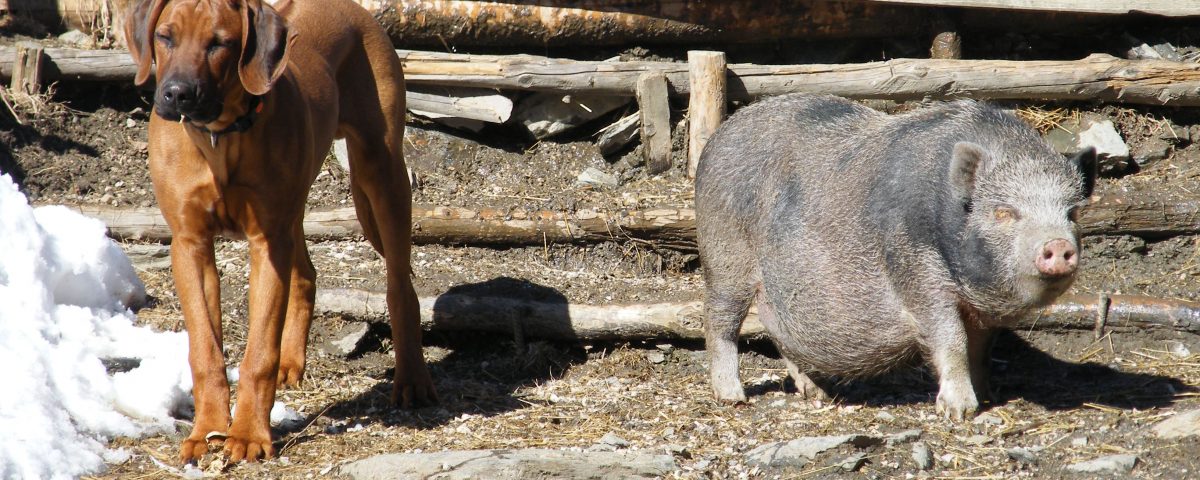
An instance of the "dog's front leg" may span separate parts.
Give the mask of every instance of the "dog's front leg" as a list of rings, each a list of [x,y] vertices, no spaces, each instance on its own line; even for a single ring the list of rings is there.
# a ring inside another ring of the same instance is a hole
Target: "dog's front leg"
[[[273,457],[275,452],[271,442],[269,416],[275,397],[277,376],[280,358],[280,347],[296,245],[291,235],[285,230],[283,234],[248,234],[251,268],[249,298],[249,328],[245,355],[239,370],[240,375],[237,400],[231,428],[223,449],[233,463],[244,459],[254,461],[261,457]]]
[[[222,347],[222,333],[220,303],[220,282],[216,266],[212,236],[187,232],[175,232],[171,251],[172,269],[189,339],[189,361],[192,373],[195,404],[195,416],[193,430],[181,445],[180,460],[186,463],[199,459],[208,449],[208,437],[210,433],[224,434],[230,423],[230,393]]]

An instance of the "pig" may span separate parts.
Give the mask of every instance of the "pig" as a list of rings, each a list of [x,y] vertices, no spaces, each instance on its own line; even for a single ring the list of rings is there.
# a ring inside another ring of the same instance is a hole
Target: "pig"
[[[739,110],[716,131],[703,151],[694,177],[697,238],[705,283],[704,314],[712,391],[721,402],[745,401],[738,370],[737,337],[752,304],[757,301],[759,319],[781,355],[800,395],[817,399],[827,395],[821,384],[830,377],[849,379],[880,375],[895,366],[924,357],[939,380],[936,409],[956,421],[972,417],[988,394],[988,361],[991,335],[1036,308],[1052,302],[1072,284],[1080,261],[1076,213],[1091,195],[1096,179],[1096,155],[1091,148],[1069,159],[1058,154],[1019,118],[993,106],[973,101],[940,102],[892,117],[839,97],[795,94],[769,98]]]

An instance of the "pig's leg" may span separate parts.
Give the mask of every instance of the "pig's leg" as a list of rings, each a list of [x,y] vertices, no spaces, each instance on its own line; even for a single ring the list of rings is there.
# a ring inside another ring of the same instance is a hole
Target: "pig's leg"
[[[990,356],[994,338],[994,330],[971,325],[968,321],[967,331],[968,339],[968,350],[970,374],[971,380],[976,397],[979,402],[988,401],[992,399],[990,392]]]
[[[829,400],[830,397],[826,390],[816,383],[809,375],[805,373],[792,361],[784,357],[785,363],[789,374],[793,380],[797,389],[797,393],[801,398],[813,400]],[[760,305],[760,316],[763,309]]]
[[[979,404],[971,378],[971,360],[969,350],[970,336],[957,308],[953,302],[938,302],[932,297],[926,297],[925,302],[915,308],[910,307],[906,313],[917,328],[939,380],[939,392],[937,398],[937,409],[946,416],[955,420],[973,417],[978,410]]]
[[[755,287],[748,275],[716,275],[711,272],[706,277],[706,292],[704,304],[704,311],[706,330],[706,345],[710,358],[710,370],[711,384],[717,400],[728,402],[739,402],[747,400],[740,380],[737,341],[740,330],[755,295]]]

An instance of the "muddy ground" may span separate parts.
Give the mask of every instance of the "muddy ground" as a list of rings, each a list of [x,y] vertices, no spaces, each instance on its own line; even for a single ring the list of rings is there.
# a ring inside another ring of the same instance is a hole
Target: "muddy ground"
[[[278,398],[307,417],[303,425],[277,430],[279,458],[258,464],[226,465],[207,457],[200,467],[235,478],[323,477],[339,464],[378,453],[500,448],[589,448],[610,432],[628,440],[631,449],[674,455],[681,478],[915,478],[1072,478],[1064,466],[1112,453],[1133,453],[1140,459],[1130,476],[1137,478],[1186,478],[1200,469],[1200,444],[1153,439],[1146,428],[1166,416],[1200,407],[1200,337],[1167,330],[1115,330],[1097,342],[1090,331],[1024,331],[1004,336],[994,354],[993,402],[983,422],[953,423],[934,414],[935,380],[922,366],[904,367],[888,377],[839,385],[833,402],[809,403],[791,396],[783,365],[769,344],[745,344],[741,368],[751,396],[744,406],[716,404],[708,388],[704,347],[698,343],[545,341],[528,331],[526,340],[469,334],[427,334],[426,351],[442,404],[405,412],[389,407],[391,357],[385,319],[319,315],[315,320],[304,387],[281,392]],[[585,132],[535,143],[507,128],[493,127],[479,135],[465,135],[414,119],[406,143],[406,157],[418,176],[415,201],[445,205],[571,210],[595,206],[691,206],[690,188],[679,161],[664,175],[647,176],[637,146],[605,159]],[[16,178],[34,204],[155,205],[146,168],[147,96],[126,86],[59,86],[54,96],[0,113],[0,169]],[[609,243],[500,249],[477,246],[418,245],[412,261],[419,296],[478,285],[518,294],[557,295],[573,303],[606,304],[699,299],[702,286],[695,254],[644,243]],[[1196,300],[1200,293],[1200,236],[1151,238],[1094,236],[1085,239],[1084,268],[1074,291],[1139,294]],[[831,466],[851,452],[829,452],[806,467],[775,470],[747,465],[743,454],[761,444],[807,436],[853,433],[891,433],[919,427],[936,460],[928,472],[917,469],[908,446],[871,448],[865,465],[852,474]],[[361,238],[309,243],[321,287],[382,288],[382,261]],[[1194,193],[1200,173],[1200,145],[1174,142],[1167,158],[1119,172],[1101,182],[1102,190],[1148,186]],[[1200,115],[1176,108],[1015,104],[1022,107],[1098,112],[1112,118],[1135,151],[1160,136],[1163,119],[1200,133]],[[247,267],[245,242],[218,241],[229,358],[237,363],[244,345]],[[128,448],[134,455],[104,475],[113,478],[173,478],[178,443],[191,427],[182,417],[176,433],[141,439],[113,439],[112,446]],[[170,273],[159,264],[139,271],[153,301],[139,312],[139,322],[173,331],[183,325]],[[331,160],[310,194],[310,207],[350,204],[345,174]],[[350,321],[372,321],[365,347],[348,358],[327,353],[320,347]],[[575,177],[590,166],[618,176],[622,186],[610,189],[579,185]],[[1034,460],[1011,458],[1005,451],[1016,446],[1034,450]],[[675,144],[681,147],[683,129],[676,127]]]

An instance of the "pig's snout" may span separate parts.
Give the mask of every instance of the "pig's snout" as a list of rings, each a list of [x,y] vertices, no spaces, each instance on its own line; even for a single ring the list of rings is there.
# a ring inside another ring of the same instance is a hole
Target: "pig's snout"
[[[1074,274],[1078,265],[1078,254],[1077,249],[1073,243],[1063,238],[1058,238],[1045,243],[1041,248],[1035,262],[1038,272],[1045,277],[1062,277]]]

